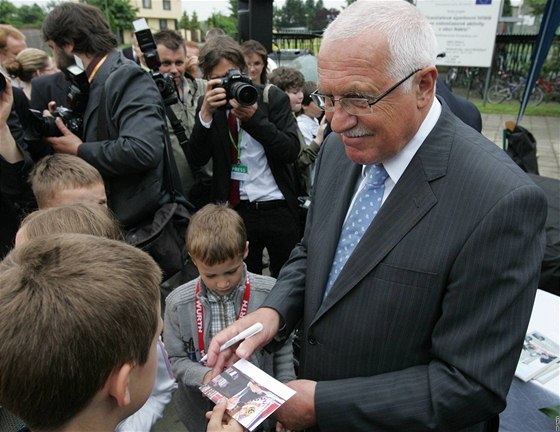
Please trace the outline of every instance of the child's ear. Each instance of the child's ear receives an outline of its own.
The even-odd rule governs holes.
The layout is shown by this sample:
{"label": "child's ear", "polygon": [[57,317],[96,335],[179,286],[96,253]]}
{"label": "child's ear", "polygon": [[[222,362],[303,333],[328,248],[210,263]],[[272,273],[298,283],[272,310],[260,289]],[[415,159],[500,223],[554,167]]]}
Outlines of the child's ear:
{"label": "child's ear", "polygon": [[249,251],[249,241],[246,241],[246,245],[243,257],[243,259],[246,259],[248,255]]}
{"label": "child's ear", "polygon": [[109,377],[107,382],[109,395],[113,397],[116,400],[119,407],[124,407],[130,404],[131,398],[130,399],[129,381],[131,372],[134,367],[133,363],[124,363],[121,367],[115,368]]}

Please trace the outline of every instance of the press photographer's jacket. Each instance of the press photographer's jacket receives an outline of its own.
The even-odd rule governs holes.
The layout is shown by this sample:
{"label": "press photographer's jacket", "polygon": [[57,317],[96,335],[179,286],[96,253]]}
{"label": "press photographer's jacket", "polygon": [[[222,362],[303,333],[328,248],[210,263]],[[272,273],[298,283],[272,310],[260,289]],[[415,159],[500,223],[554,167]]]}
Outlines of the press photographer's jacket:
{"label": "press photographer's jacket", "polygon": [[[164,112],[159,92],[151,77],[136,64],[125,58],[119,51],[111,51],[93,78],[87,106],[84,115],[84,143],[79,146],[78,155],[99,170],[104,180],[108,197],[108,205],[124,228],[130,228],[151,217],[160,206],[170,201],[170,197],[163,187]],[[107,128],[98,129],[101,108],[106,112]],[[102,102],[103,87],[106,91]],[[99,139],[104,136],[111,139]]]}

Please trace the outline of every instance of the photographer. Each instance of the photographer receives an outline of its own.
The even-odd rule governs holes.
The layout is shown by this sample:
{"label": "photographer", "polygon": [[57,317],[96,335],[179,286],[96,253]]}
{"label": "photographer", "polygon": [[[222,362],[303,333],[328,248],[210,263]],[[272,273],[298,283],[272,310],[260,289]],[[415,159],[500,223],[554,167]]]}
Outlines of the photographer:
{"label": "photographer", "polygon": [[228,202],[242,217],[247,228],[250,251],[246,261],[249,271],[260,274],[262,270],[262,255],[264,247],[269,251],[271,275],[275,278],[299,239],[298,218],[298,204],[293,173],[291,164],[297,159],[300,147],[295,119],[292,115],[288,96],[276,87],[270,89],[268,105],[263,102],[262,86],[254,87],[247,75],[240,73],[246,71],[244,56],[238,44],[228,36],[216,36],[206,43],[201,50],[200,63],[204,78],[208,79],[208,89],[198,108],[195,123],[187,151],[187,159],[191,165],[202,166],[211,160],[213,164],[213,173],[210,199],[214,202]]}
{"label": "photographer", "polygon": [[194,78],[186,72],[187,59],[184,39],[174,30],[162,30],[154,34],[154,40],[156,45],[160,63],[159,72],[163,74],[167,74],[172,78],[176,88],[177,98],[176,102],[166,108],[172,148],[184,192],[191,202],[195,204],[206,198],[208,187],[204,186],[210,183],[211,166],[201,169],[191,170],[186,158],[185,150],[195,122],[196,104],[198,100],[206,91],[206,81]]}
{"label": "photographer", "polygon": [[89,83],[89,98],[83,114],[83,140],[67,128],[61,118],[56,118],[56,124],[63,136],[47,138],[55,151],[79,156],[95,167],[101,173],[106,185],[109,206],[125,229],[133,228],[146,220],[150,220],[156,210],[171,199],[163,186],[164,113],[159,92],[149,75],[133,62],[127,59],[116,49],[117,42],[99,9],[85,4],[61,3],[50,12],[43,23],[43,36],[54,52],[55,59],[58,65],[71,64],[73,55],[78,63],[82,61]]}

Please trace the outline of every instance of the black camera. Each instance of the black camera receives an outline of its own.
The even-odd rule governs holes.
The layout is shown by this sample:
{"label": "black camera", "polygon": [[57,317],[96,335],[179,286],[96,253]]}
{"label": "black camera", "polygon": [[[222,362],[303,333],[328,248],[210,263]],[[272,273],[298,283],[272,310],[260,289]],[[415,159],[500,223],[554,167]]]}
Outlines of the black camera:
{"label": "black camera", "polygon": [[30,109],[33,115],[31,118],[31,123],[34,130],[38,135],[45,137],[57,137],[62,135],[55,122],[56,118],[61,118],[66,127],[77,136],[82,137],[83,129],[83,118],[71,110],[62,106],[55,109],[51,114],[53,116],[43,116],[41,112],[36,110]]}
{"label": "black camera", "polygon": [[5,90],[6,86],[6,79],[2,73],[0,73],[0,93],[1,93]]}
{"label": "black camera", "polygon": [[151,30],[147,28],[135,30],[135,36],[139,47],[143,54],[145,63],[151,70],[151,75],[162,97],[165,106],[169,106],[178,102],[177,92],[175,84],[172,78],[166,74],[159,73],[159,68],[161,64],[157,50],[157,46],[153,37]]}
{"label": "black camera", "polygon": [[55,122],[56,117],[61,118],[66,127],[74,134],[81,138],[83,133],[83,115],[87,105],[89,93],[89,84],[85,70],[76,65],[70,65],[64,72],[66,77],[71,83],[67,97],[67,103],[69,108],[62,106],[58,107],[52,112],[52,116],[43,116],[41,112],[36,110],[30,109],[33,115],[31,117],[31,126],[36,134],[45,137],[54,137],[62,135]]}
{"label": "black camera", "polygon": [[[234,69],[230,69],[222,79],[222,83],[215,88],[220,87],[226,89],[226,96],[228,100],[233,99],[237,100],[241,105],[250,106],[257,102],[258,98],[258,92],[255,86],[254,87],[248,75],[242,73],[238,70]],[[227,104],[225,108],[230,108]]]}

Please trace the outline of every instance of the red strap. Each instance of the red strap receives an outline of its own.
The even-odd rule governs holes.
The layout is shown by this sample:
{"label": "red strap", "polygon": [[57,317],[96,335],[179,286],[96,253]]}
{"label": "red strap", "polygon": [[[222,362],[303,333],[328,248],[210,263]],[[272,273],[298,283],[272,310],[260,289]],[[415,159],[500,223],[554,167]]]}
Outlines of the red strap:
{"label": "red strap", "polygon": [[[195,304],[196,322],[200,355],[202,358],[205,354],[204,331],[203,308],[201,303],[199,299],[200,287],[200,280],[199,280],[196,287],[195,296]],[[245,291],[243,297],[240,309],[237,319],[244,317],[248,311],[248,307],[250,296],[250,285],[249,276],[247,275],[245,287]]]}

